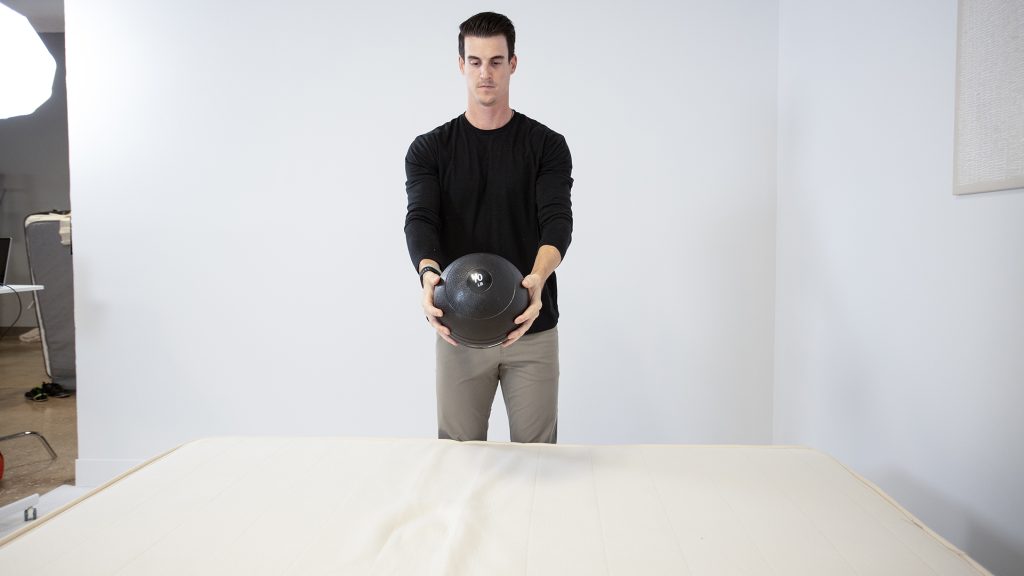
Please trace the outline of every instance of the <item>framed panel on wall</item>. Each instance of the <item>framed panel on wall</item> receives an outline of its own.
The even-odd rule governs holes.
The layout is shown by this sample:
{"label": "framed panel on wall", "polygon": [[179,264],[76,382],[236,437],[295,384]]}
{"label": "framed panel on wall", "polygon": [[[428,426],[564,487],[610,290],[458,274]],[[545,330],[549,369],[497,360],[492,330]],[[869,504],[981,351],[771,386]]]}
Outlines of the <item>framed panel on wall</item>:
{"label": "framed panel on wall", "polygon": [[958,11],[954,177],[953,191],[956,195],[1024,188],[1024,0],[959,0]]}

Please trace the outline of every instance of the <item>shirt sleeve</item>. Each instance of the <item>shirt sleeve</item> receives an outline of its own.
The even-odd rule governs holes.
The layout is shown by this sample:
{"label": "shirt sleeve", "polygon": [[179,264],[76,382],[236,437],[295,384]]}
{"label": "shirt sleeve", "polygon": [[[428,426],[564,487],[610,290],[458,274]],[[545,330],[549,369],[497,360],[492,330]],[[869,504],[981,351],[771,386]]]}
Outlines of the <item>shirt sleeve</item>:
{"label": "shirt sleeve", "polygon": [[404,229],[409,253],[415,268],[419,269],[419,264],[422,259],[432,259],[440,263],[444,261],[440,240],[441,218],[439,169],[436,154],[425,136],[419,136],[410,146],[405,161],[407,179],[406,184],[408,203]]}
{"label": "shirt sleeve", "polygon": [[552,131],[546,139],[537,178],[536,188],[538,219],[540,230],[541,245],[553,245],[564,259],[570,243],[573,225],[571,198],[571,188],[573,183],[571,154],[564,137]]}

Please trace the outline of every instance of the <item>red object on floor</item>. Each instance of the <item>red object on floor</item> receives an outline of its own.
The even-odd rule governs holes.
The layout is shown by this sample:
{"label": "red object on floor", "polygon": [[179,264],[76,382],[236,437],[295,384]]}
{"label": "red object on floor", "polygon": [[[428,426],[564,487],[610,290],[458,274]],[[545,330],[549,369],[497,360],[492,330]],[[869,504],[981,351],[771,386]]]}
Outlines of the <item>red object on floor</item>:
{"label": "red object on floor", "polygon": [[2,452],[0,452],[0,480],[2,480],[4,471],[4,460]]}

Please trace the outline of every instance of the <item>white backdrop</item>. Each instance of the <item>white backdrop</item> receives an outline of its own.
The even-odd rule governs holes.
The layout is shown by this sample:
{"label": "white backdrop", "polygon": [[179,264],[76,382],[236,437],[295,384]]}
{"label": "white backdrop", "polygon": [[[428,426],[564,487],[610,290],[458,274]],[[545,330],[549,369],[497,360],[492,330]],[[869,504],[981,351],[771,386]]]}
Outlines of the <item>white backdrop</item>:
{"label": "white backdrop", "polygon": [[[565,134],[574,156],[575,239],[559,272],[562,360],[560,442],[771,442],[772,425],[777,19],[775,4],[743,1],[621,4],[528,2],[370,3],[66,0],[71,178],[75,226],[80,450],[77,482],[91,486],[125,467],[190,439],[226,434],[434,436],[433,337],[419,311],[417,282],[402,236],[405,203],[403,157],[412,139],[464,111],[465,88],[457,71],[457,24],[484,8],[506,12],[517,25],[519,68],[512,82],[512,106]],[[495,414],[492,438],[507,438],[503,415]]]}

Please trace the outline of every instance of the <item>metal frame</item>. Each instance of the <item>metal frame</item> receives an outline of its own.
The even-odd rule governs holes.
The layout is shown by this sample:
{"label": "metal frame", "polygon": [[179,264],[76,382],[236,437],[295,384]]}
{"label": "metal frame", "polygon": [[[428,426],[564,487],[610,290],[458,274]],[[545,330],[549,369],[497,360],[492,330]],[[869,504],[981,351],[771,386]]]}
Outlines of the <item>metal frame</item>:
{"label": "metal frame", "polygon": [[57,455],[45,437],[37,432],[31,431],[27,431],[0,437],[0,442],[12,440],[29,436],[34,436],[41,441],[48,452],[51,460],[57,460]]}

